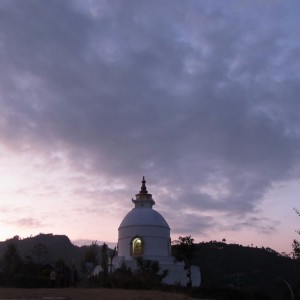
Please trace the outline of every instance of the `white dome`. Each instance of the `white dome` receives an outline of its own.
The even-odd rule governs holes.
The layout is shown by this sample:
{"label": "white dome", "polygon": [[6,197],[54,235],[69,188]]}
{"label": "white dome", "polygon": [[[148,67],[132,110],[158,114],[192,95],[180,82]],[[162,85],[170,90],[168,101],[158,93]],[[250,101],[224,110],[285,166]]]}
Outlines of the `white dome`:
{"label": "white dome", "polygon": [[119,229],[127,227],[136,226],[153,226],[162,227],[170,229],[169,225],[168,224],[161,214],[159,213],[155,210],[151,208],[134,208],[125,216],[119,227]]}
{"label": "white dome", "polygon": [[170,257],[170,228],[163,216],[151,207],[156,203],[152,198],[152,195],[148,193],[145,183],[146,182],[143,176],[141,191],[136,195],[136,199],[131,201],[135,204],[135,208],[128,212],[121,223],[118,229],[119,233],[118,238],[118,256],[128,259],[132,259],[133,257],[142,256],[146,259],[157,260],[161,259],[162,257],[165,259]]}

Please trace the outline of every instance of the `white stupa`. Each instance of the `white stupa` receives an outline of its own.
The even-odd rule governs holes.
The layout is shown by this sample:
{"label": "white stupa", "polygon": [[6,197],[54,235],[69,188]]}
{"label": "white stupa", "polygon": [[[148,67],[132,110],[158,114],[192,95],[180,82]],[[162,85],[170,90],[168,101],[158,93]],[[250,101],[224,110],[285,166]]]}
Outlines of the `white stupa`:
{"label": "white stupa", "polygon": [[[114,269],[118,268],[124,263],[134,271],[137,267],[136,258],[141,257],[146,260],[150,260],[157,261],[160,266],[160,271],[168,270],[168,274],[164,279],[165,284],[180,284],[184,286],[188,283],[187,271],[184,268],[184,263],[176,263],[174,257],[171,256],[171,248],[170,227],[162,215],[152,208],[155,203],[151,195],[147,191],[145,178],[143,176],[141,190],[132,201],[136,206],[126,214],[118,229],[119,233],[118,240],[118,255],[114,262]],[[192,286],[200,286],[200,271],[198,266],[192,266]]]}

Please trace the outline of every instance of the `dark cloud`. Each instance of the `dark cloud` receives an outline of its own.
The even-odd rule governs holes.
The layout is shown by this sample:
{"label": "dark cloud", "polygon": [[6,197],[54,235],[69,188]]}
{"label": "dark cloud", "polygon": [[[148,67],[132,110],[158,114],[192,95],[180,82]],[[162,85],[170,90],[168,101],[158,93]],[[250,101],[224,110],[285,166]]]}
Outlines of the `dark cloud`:
{"label": "dark cloud", "polygon": [[175,235],[185,235],[192,232],[194,236],[195,235],[204,237],[212,228],[217,226],[218,224],[217,220],[210,216],[202,216],[198,214],[188,213],[184,214],[184,216],[173,211],[170,215],[167,212],[163,215],[166,216],[171,226],[171,232]]}
{"label": "dark cloud", "polygon": [[[16,150],[37,152],[44,154],[62,152],[72,168],[95,177],[104,176],[108,181],[120,179],[125,185],[117,195],[135,195],[139,178],[144,174],[153,185],[153,193],[161,187],[173,193],[172,204],[182,211],[188,207],[197,211],[229,212],[244,217],[255,211],[263,196],[273,184],[299,175],[299,55],[300,51],[295,24],[299,25],[295,7],[300,4],[286,5],[281,3],[263,4],[259,1],[237,5],[231,1],[221,4],[204,1],[113,1],[91,1],[85,4],[75,1],[54,1],[45,4],[38,1],[3,1],[0,6],[0,58],[2,69],[0,76],[0,106],[1,110],[0,137],[5,144]],[[184,215],[177,228],[178,232],[190,231],[197,227],[217,226],[209,217],[195,216]],[[92,197],[99,191],[80,187],[77,192]],[[161,197],[162,205],[169,206],[168,197]],[[255,223],[250,217],[244,221],[251,227]],[[110,192],[102,191],[103,197]]]}

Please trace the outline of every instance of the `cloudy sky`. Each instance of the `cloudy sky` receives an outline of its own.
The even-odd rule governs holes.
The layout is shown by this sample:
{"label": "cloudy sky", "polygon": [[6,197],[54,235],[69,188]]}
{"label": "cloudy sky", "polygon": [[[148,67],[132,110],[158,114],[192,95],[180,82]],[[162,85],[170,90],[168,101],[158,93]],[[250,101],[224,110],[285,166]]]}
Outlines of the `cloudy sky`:
{"label": "cloudy sky", "polygon": [[133,206],[131,199],[140,190],[142,175],[146,177],[148,191],[153,194],[157,209],[168,221],[174,239],[181,235],[192,235],[196,242],[225,239],[231,243],[270,247],[278,251],[290,252],[300,221],[293,208],[300,208],[299,196],[300,192],[300,76],[299,1],[253,0],[249,1],[137,0],[78,1],[0,0],[0,241],[18,234],[22,238],[41,233],[67,234],[72,241],[83,239],[111,242],[117,242],[117,229],[123,217]]}

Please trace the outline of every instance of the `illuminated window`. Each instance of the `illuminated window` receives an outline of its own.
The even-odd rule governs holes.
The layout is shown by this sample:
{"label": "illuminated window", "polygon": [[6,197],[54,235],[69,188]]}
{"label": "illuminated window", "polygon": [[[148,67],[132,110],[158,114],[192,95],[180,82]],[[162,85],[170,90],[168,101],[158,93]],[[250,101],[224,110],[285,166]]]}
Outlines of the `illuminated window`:
{"label": "illuminated window", "polygon": [[131,252],[132,256],[142,256],[143,254],[143,249],[144,245],[143,241],[141,237],[137,237],[133,238],[133,239],[131,243]]}

